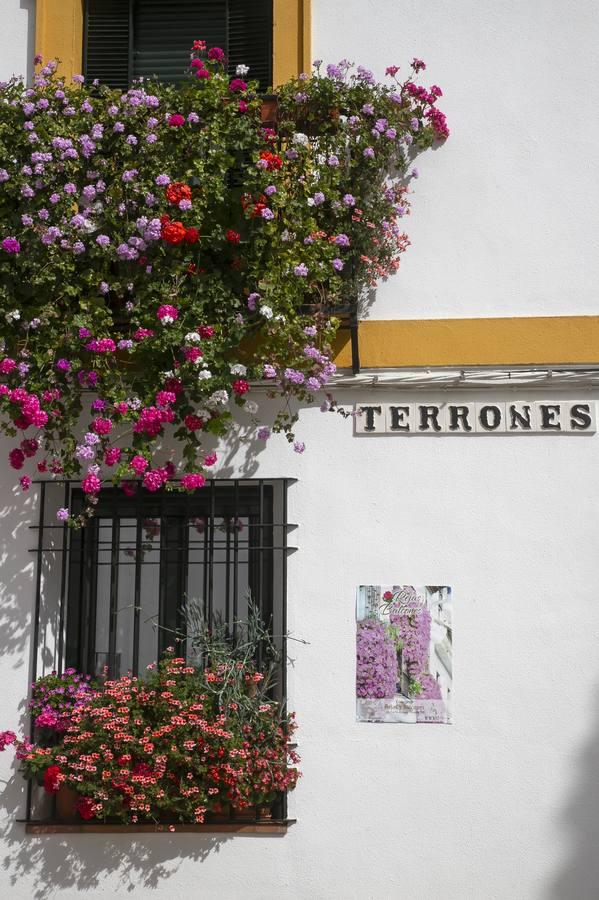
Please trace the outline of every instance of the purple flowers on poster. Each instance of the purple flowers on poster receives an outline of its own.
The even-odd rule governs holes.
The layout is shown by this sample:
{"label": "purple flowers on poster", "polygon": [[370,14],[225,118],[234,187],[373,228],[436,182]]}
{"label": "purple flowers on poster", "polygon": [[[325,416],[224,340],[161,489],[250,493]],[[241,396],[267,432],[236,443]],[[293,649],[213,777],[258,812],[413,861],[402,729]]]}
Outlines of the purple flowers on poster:
{"label": "purple flowers on poster", "polygon": [[448,586],[376,585],[361,585],[357,593],[356,694],[357,702],[357,720],[363,722],[423,723],[451,724],[452,691],[452,591]]}

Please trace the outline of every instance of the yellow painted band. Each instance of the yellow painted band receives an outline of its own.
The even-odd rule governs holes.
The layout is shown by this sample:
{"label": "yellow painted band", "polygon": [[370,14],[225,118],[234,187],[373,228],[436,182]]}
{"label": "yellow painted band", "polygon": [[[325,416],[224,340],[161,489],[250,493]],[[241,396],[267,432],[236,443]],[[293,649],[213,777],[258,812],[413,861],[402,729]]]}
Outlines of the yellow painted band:
{"label": "yellow painted band", "polygon": [[[557,316],[550,317],[494,318],[415,320],[366,320],[359,323],[360,364],[362,368],[558,364],[599,364],[599,316]],[[335,363],[341,368],[351,368],[351,352],[349,331],[341,330],[337,338]]]}
{"label": "yellow painted band", "polygon": [[44,62],[56,58],[60,61],[58,71],[68,82],[74,74],[82,73],[83,47],[83,0],[36,0],[36,32],[35,41],[36,53],[42,56]]}
{"label": "yellow painted band", "polygon": [[273,0],[273,83],[275,87],[296,76],[303,71],[309,72],[311,65],[310,53],[311,31],[311,0]]}
{"label": "yellow painted band", "polygon": [[[83,52],[83,0],[36,0],[36,53],[41,55],[45,61],[56,58],[60,59],[59,72],[69,81],[73,74],[81,73]],[[278,85],[304,71],[310,71],[311,11],[311,0],[273,0],[273,84]]]}

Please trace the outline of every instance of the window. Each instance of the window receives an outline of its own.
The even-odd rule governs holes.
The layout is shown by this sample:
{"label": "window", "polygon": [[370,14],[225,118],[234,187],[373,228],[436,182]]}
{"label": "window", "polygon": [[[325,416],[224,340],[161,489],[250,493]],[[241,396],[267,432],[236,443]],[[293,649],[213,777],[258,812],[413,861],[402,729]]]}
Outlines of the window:
{"label": "window", "polygon": [[[192,495],[177,493],[152,494],[140,489],[130,498],[118,489],[103,491],[94,515],[83,530],[75,531],[57,522],[56,513],[60,507],[70,507],[75,513],[81,510],[84,501],[77,482],[38,482],[37,546],[32,548],[37,561],[32,678],[70,666],[95,676],[107,666],[110,676],[140,673],[173,643],[190,662],[201,665],[188,638],[184,601],[193,602],[207,620],[221,620],[232,631],[248,617],[249,597],[269,631],[281,661],[272,697],[284,702],[286,695],[286,585],[288,537],[294,526],[287,522],[287,492],[293,479],[223,480],[209,481],[204,489]],[[29,780],[25,820],[34,829],[46,821],[46,794]],[[279,796],[273,809],[274,820],[286,828],[287,796]],[[63,827],[52,822],[54,809],[48,827]]]}
{"label": "window", "polygon": [[272,0],[179,0],[167,3],[162,0],[88,0],[85,4],[83,39],[83,55],[84,73],[87,80],[98,79],[114,88],[126,88],[135,78],[155,76],[166,82],[181,81],[188,71],[190,48],[193,39],[200,38],[210,46],[220,46],[227,53],[229,74],[233,75],[238,64],[250,66],[249,77],[259,80],[261,89],[266,92],[273,82],[272,56]]}
{"label": "window", "polygon": [[[237,622],[247,620],[249,602],[253,602],[285,660],[286,612],[285,608],[286,562],[288,547],[287,499],[288,479],[276,480],[213,481],[194,495],[171,493],[154,495],[141,490],[130,499],[118,489],[103,491],[94,517],[81,531],[73,531],[56,523],[55,510],[64,505],[77,512],[83,505],[82,492],[73,484],[41,483],[37,555],[38,564],[35,631],[38,665],[33,675],[69,666],[96,676],[107,666],[110,676],[142,672],[167,647],[177,641],[191,662],[194,654],[186,633],[186,608],[192,607],[209,621],[218,619],[234,631]],[[286,696],[284,664],[276,685],[279,698]]]}

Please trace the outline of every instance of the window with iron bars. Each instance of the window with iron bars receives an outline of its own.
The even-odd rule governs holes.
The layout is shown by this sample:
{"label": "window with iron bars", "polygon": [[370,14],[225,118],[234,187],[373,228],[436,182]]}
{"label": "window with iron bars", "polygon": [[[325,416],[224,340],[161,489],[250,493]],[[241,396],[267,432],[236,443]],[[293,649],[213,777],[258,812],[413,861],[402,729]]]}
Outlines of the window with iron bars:
{"label": "window with iron bars", "polygon": [[[271,637],[280,661],[273,680],[273,698],[286,701],[286,583],[289,534],[294,527],[287,520],[287,492],[294,479],[264,479],[256,480],[213,480],[195,494],[172,493],[152,494],[139,489],[132,498],[117,489],[103,489],[93,517],[79,532],[57,522],[56,511],[64,505],[76,515],[85,503],[77,482],[39,482],[39,518],[35,551],[37,562],[32,677],[71,667],[93,676],[141,674],[171,645],[194,664],[200,664],[186,630],[190,603],[206,622],[221,622],[232,634],[247,621],[251,603]],[[29,789],[26,820],[30,822],[36,803]],[[286,817],[286,805],[283,797],[279,816]]]}

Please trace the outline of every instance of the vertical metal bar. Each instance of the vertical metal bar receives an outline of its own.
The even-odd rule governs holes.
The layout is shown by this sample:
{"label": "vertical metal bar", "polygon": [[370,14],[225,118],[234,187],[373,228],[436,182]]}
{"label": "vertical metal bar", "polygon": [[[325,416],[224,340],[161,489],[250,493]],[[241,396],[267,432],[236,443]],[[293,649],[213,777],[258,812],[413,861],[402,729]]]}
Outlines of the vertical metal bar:
{"label": "vertical metal bar", "polygon": [[[36,588],[33,625],[31,675],[31,683],[35,682],[37,675],[38,652],[41,596],[41,589],[43,545],[46,491],[46,485],[43,481],[40,486],[40,503],[38,537],[38,542],[36,560],[37,565],[36,578]],[[26,820],[30,820],[32,812],[32,780],[28,778],[26,796]],[[34,724],[31,716],[29,732],[31,743],[34,738]]]}
{"label": "vertical metal bar", "polygon": [[259,480],[259,512],[257,530],[258,573],[257,584],[257,591],[259,607],[261,615],[263,615],[263,588],[264,558],[264,483],[262,479]]}
{"label": "vertical metal bar", "polygon": [[[263,626],[267,626],[264,613],[264,483],[262,479],[259,480],[259,510],[257,530],[257,552],[258,556],[257,575],[257,593],[260,617]],[[262,650],[262,643],[259,644],[258,651],[258,659],[255,661],[259,669],[261,667],[263,655]]]}
{"label": "vertical metal bar", "polygon": [[136,538],[135,561],[134,608],[133,637],[132,670],[134,676],[139,675],[139,654],[140,632],[141,602],[141,577],[142,555],[142,527],[143,523],[142,516],[141,489],[136,492]]}
{"label": "vertical metal bar", "polygon": [[214,543],[215,521],[216,510],[215,497],[215,483],[213,478],[210,483],[210,516],[209,525],[210,529],[209,546],[209,562],[208,585],[208,621],[211,627],[213,620],[213,596],[214,574]]}
{"label": "vertical metal bar", "polygon": [[184,639],[181,639],[182,643],[181,650],[185,649],[185,653],[180,653],[188,659],[187,636],[187,598],[189,581],[190,551],[189,541],[190,539],[190,530],[189,526],[190,518],[190,494],[186,492],[185,499],[183,518],[180,530],[180,541],[181,545],[179,561],[181,569],[181,598],[177,612],[176,628],[179,633],[185,635]]}
{"label": "vertical metal bar", "polygon": [[[64,640],[66,601],[66,577],[70,559],[69,534],[68,524],[64,523],[62,531],[62,544],[61,577],[59,608],[58,649],[57,672],[62,675],[64,659]],[[63,505],[67,510],[70,506],[70,483],[66,480],[64,490],[64,498]]]}
{"label": "vertical metal bar", "polygon": [[286,478],[283,483],[283,529],[282,574],[281,597],[282,606],[281,615],[282,636],[281,685],[283,702],[286,704],[287,698],[287,566],[288,544],[288,489],[289,483]]}
{"label": "vertical metal bar", "polygon": [[167,644],[165,642],[165,634],[163,630],[165,622],[167,597],[166,596],[167,558],[167,519],[165,505],[162,499],[160,510],[160,552],[159,575],[159,607],[157,637],[157,659],[161,656],[164,648]]}
{"label": "vertical metal bar", "polygon": [[97,667],[96,646],[96,631],[98,580],[98,559],[99,551],[98,544],[100,536],[98,520],[94,518],[86,526],[83,537],[83,552],[86,563],[85,582],[83,594],[85,598],[85,610],[86,616],[82,618],[82,628],[84,636],[82,657],[85,661],[86,671],[91,674],[96,674]]}
{"label": "vertical metal bar", "polygon": [[229,628],[230,606],[230,592],[231,574],[230,570],[231,562],[231,533],[236,534],[238,529],[237,520],[237,512],[234,508],[231,521],[233,525],[226,529],[225,570],[225,622]]}
{"label": "vertical metal bar", "polygon": [[[239,532],[237,528],[234,530],[233,543],[233,612],[232,633],[234,638],[236,634],[236,625],[238,617],[238,599],[239,557]],[[234,483],[234,507],[235,517],[239,516],[240,511],[239,506],[239,481],[236,479]],[[229,627],[229,620],[227,617],[227,623]]]}
{"label": "vertical metal bar", "polygon": [[113,507],[112,526],[111,571],[110,600],[109,627],[109,650],[108,667],[110,677],[115,678],[120,674],[116,668],[117,623],[118,609],[119,556],[120,550],[120,520],[117,516],[116,505]]}
{"label": "vertical metal bar", "polygon": [[203,614],[205,621],[208,615],[208,559],[209,535],[209,515],[207,514],[204,518],[204,524],[203,541],[204,542],[202,563],[203,569]]}

